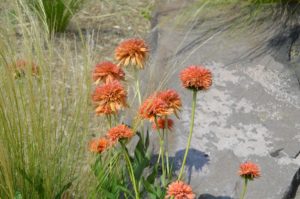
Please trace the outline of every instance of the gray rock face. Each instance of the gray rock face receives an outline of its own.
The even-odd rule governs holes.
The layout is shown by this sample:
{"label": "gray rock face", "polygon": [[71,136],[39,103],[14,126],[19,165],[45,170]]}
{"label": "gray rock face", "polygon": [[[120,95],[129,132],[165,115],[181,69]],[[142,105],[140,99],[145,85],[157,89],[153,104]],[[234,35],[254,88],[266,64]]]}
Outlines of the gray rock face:
{"label": "gray rock face", "polygon": [[[180,120],[176,120],[176,132],[167,140],[174,154],[185,149],[187,140],[191,110],[191,92],[182,88],[178,77],[181,70],[187,66],[203,64],[213,72],[213,86],[208,92],[199,92],[197,100],[197,109],[195,119],[195,127],[191,146],[195,154],[200,153],[209,155],[204,157],[208,161],[201,161],[201,156],[191,156],[185,180],[190,182],[200,199],[225,199],[238,198],[242,188],[242,181],[237,174],[240,163],[248,160],[260,164],[262,177],[250,183],[246,199],[278,199],[283,197],[300,165],[300,133],[300,94],[299,83],[293,67],[276,57],[278,50],[271,48],[268,42],[279,33],[278,29],[271,30],[267,33],[256,30],[241,31],[220,25],[208,34],[207,29],[218,26],[218,17],[207,18],[201,22],[203,15],[188,23],[181,23],[179,17],[195,2],[191,1],[168,1],[158,6],[151,39],[153,46],[153,52],[151,64],[144,73],[151,74],[149,80],[145,79],[148,91],[155,89],[153,82],[161,88],[174,88],[181,94],[183,101],[183,109]],[[229,17],[231,11],[221,10]],[[190,13],[192,19],[194,13]]]}

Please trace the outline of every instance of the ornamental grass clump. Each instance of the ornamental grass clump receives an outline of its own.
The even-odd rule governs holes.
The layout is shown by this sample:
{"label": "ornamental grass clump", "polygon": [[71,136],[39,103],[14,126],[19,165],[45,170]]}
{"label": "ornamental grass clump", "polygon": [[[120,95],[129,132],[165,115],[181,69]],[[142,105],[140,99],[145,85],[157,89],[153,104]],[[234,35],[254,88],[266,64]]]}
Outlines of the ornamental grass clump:
{"label": "ornamental grass clump", "polygon": [[[80,9],[85,1],[86,0],[26,0],[25,2],[27,3],[29,8],[31,9],[32,13],[34,13],[40,21],[41,24],[45,24],[47,28],[48,33],[53,34],[51,33],[61,32],[65,31],[71,19]],[[21,2],[19,3],[23,3],[22,0],[18,0]]]}

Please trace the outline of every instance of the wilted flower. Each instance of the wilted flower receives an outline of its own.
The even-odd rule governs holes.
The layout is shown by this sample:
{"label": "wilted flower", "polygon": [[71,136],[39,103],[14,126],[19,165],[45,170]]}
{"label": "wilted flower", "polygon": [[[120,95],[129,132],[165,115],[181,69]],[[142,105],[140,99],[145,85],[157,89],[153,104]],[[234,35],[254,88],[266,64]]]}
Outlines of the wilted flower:
{"label": "wilted flower", "polygon": [[97,87],[92,95],[92,99],[97,106],[96,110],[95,110],[97,115],[104,114],[115,114],[121,109],[127,106],[126,100],[127,96],[127,93],[123,86],[117,81],[113,81],[106,84]]}
{"label": "wilted flower", "polygon": [[89,144],[89,148],[91,152],[97,153],[101,153],[107,149],[110,145],[111,144],[109,140],[105,138],[100,138],[96,139],[93,139]]}
{"label": "wilted flower", "polygon": [[142,119],[148,119],[153,122],[156,117],[160,117],[168,115],[172,113],[169,108],[167,103],[163,100],[154,95],[152,95],[144,101],[139,110],[139,113]]}
{"label": "wilted flower", "polygon": [[256,178],[260,177],[260,171],[259,167],[255,163],[249,162],[245,162],[240,165],[239,175],[244,178],[251,180],[254,180],[252,179]]}
{"label": "wilted flower", "polygon": [[107,137],[113,142],[115,142],[119,140],[120,139],[124,139],[124,138],[128,139],[132,137],[134,134],[133,130],[126,126],[127,125],[120,124],[122,125],[119,125],[110,129],[107,133]]}
{"label": "wilted flower", "polygon": [[167,194],[165,198],[171,198],[173,197],[175,199],[195,199],[196,196],[195,195],[192,190],[191,186],[188,185],[181,181],[177,181],[172,183],[168,186],[167,193]]}
{"label": "wilted flower", "polygon": [[144,40],[138,39],[129,39],[120,43],[118,47],[116,48],[115,53],[115,59],[119,61],[119,65],[126,66],[129,64],[131,64],[137,67],[138,68],[143,69],[144,67],[145,62],[148,55],[149,50]]}
{"label": "wilted flower", "polygon": [[31,72],[31,75],[36,76],[40,75],[39,74],[39,69],[37,65],[35,63],[26,61],[21,59],[19,60],[18,60],[11,66],[14,71],[14,75],[16,79],[17,78],[24,76],[28,70]]}
{"label": "wilted flower", "polygon": [[92,75],[93,75],[93,80],[96,82],[103,81],[101,82],[107,83],[116,80],[124,80],[125,74],[123,70],[119,67],[111,62],[103,62],[96,65]]}
{"label": "wilted flower", "polygon": [[207,69],[202,66],[196,66],[192,65],[194,66],[190,66],[185,69],[181,71],[180,76],[181,81],[183,86],[186,88],[198,91],[199,90],[205,90],[209,88],[212,84],[212,75],[211,71]]}
{"label": "wilted flower", "polygon": [[165,101],[171,111],[178,117],[177,112],[178,111],[179,111],[182,105],[181,100],[178,94],[175,90],[170,89],[168,90],[157,93],[157,97],[163,99],[161,100]]}
{"label": "wilted flower", "polygon": [[172,119],[167,119],[167,122],[166,119],[160,118],[157,119],[157,125],[154,121],[152,127],[152,128],[156,130],[159,129],[164,129],[169,128],[167,129],[172,130],[174,125],[174,123]]}

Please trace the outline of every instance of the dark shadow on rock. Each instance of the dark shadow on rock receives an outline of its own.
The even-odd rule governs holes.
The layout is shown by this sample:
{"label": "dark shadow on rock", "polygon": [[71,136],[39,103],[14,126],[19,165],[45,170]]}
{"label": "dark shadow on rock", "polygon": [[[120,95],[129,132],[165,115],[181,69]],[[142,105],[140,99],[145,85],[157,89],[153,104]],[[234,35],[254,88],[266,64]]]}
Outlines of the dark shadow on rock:
{"label": "dark shadow on rock", "polygon": [[295,173],[291,182],[288,188],[288,189],[284,195],[282,199],[294,199],[296,196],[298,188],[300,184],[300,167],[296,173]]}
{"label": "dark shadow on rock", "polygon": [[[205,153],[196,149],[192,148],[190,148],[186,161],[185,170],[186,168],[188,172],[187,175],[188,179],[188,183],[190,183],[192,174],[193,168],[197,171],[201,171],[204,165],[208,164],[209,160],[209,156]],[[169,157],[169,161],[172,167],[173,172],[174,171],[176,171],[180,170],[183,161],[185,150],[184,148],[183,150],[176,151],[175,156],[173,156]],[[152,164],[153,164],[157,161],[158,155],[156,154],[152,156]]]}
{"label": "dark shadow on rock", "polygon": [[[195,149],[193,148],[192,147],[189,151],[186,161],[186,165],[185,167],[188,171],[188,183],[190,183],[193,167],[196,171],[200,171],[206,163],[207,165],[209,161],[209,156],[203,152]],[[175,153],[174,164],[174,169],[175,171],[180,169],[182,164],[183,159],[184,157],[185,149],[181,150],[180,150]]]}
{"label": "dark shadow on rock", "polygon": [[210,194],[203,194],[199,196],[198,199],[234,199],[232,197],[226,196],[214,196]]}

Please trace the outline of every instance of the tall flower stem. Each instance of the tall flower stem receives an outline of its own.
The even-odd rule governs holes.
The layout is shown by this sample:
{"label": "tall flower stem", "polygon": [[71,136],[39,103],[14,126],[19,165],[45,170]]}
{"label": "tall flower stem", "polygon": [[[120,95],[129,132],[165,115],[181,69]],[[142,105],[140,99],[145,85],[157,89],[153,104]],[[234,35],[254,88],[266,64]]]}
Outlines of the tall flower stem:
{"label": "tall flower stem", "polygon": [[109,128],[112,128],[112,119],[111,115],[107,114],[109,115],[106,115],[107,120],[109,125]]}
{"label": "tall flower stem", "polygon": [[135,84],[136,88],[136,92],[138,96],[139,105],[141,105],[141,99],[140,84],[139,77],[139,73],[137,72],[139,72],[135,67],[134,74]]}
{"label": "tall flower stem", "polygon": [[[165,180],[166,175],[165,173],[165,169],[164,154],[165,153],[164,150],[164,138],[162,133],[161,135],[161,133],[158,127],[159,127],[158,124],[156,116],[155,119],[155,124],[157,127],[158,132],[159,136],[160,147],[159,156],[161,158],[162,162],[162,180],[163,178],[162,183],[164,187],[166,185]],[[158,158],[158,162],[159,164],[159,160]]]}
{"label": "tall flower stem", "polygon": [[168,118],[166,115],[165,119],[165,123],[163,131],[163,137],[166,141],[165,143],[166,145],[165,150],[166,160],[167,174],[169,177],[170,173],[169,159],[168,148]]}
{"label": "tall flower stem", "polygon": [[183,173],[186,162],[186,160],[189,150],[191,142],[191,141],[194,125],[195,112],[196,106],[197,90],[193,90],[192,108],[192,114],[191,118],[190,127],[189,135],[187,145],[184,156],[182,164],[178,178],[178,180],[181,180]]}
{"label": "tall flower stem", "polygon": [[240,199],[244,199],[245,195],[246,195],[247,189],[248,179],[246,178],[244,178],[244,182],[243,191],[242,191]]}
{"label": "tall flower stem", "polygon": [[133,166],[132,165],[129,157],[128,150],[126,148],[125,144],[121,142],[120,143],[121,145],[124,153],[125,159],[127,163],[128,173],[129,171],[129,176],[130,176],[133,187],[134,188],[135,196],[136,199],[140,199],[140,197],[136,181],[134,174]]}

